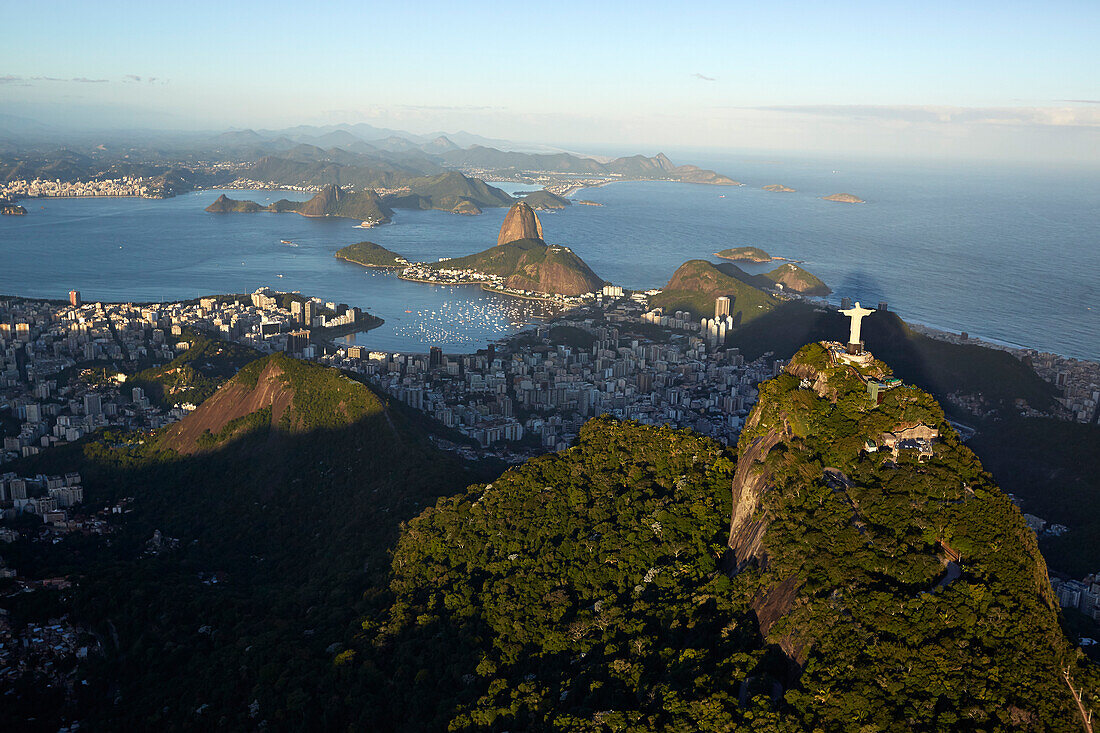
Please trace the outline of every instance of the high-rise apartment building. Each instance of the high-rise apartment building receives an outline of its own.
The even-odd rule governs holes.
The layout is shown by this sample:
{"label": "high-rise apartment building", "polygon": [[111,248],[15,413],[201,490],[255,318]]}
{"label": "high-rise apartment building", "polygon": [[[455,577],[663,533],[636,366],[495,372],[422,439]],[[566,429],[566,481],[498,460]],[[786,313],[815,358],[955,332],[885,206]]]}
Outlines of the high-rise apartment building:
{"label": "high-rise apartment building", "polygon": [[730,312],[730,298],[726,296],[720,296],[716,298],[715,305],[715,319],[718,320],[728,316]]}

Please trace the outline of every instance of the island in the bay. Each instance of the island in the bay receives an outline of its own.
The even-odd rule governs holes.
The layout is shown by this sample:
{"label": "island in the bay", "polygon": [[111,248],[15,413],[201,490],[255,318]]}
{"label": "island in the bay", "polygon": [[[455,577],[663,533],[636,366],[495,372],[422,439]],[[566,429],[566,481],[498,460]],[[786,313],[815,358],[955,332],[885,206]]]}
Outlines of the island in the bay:
{"label": "island in the bay", "polygon": [[767,191],[774,192],[795,192],[795,189],[786,186],[781,184],[770,184],[762,187],[762,189]]}
{"label": "island in the bay", "polygon": [[408,267],[411,263],[406,258],[375,243],[367,241],[362,241],[344,247],[337,251],[334,257],[367,267],[374,268],[388,269]]}
{"label": "island in the bay", "polygon": [[760,248],[752,246],[743,246],[724,249],[713,254],[717,257],[733,261],[743,261],[755,263],[767,263],[780,258],[773,257],[767,252]]}
{"label": "island in the bay", "polygon": [[[431,262],[411,262],[402,255],[370,242],[352,244],[337,251],[335,257],[368,267],[395,269],[401,279],[432,284],[478,284],[489,290],[517,297],[541,299],[550,298],[573,304],[602,290],[606,283],[570,247],[546,243],[538,214],[522,199],[511,206],[500,228],[496,245],[478,253]],[[810,272],[790,262],[765,273],[752,275],[730,262],[716,264],[703,260],[692,260],[679,267],[663,290],[652,295],[651,303],[669,313],[688,310],[695,319],[710,313],[716,297],[727,297],[734,306],[729,314],[736,324],[753,319],[775,305],[777,294],[823,296],[833,292],[826,284]],[[756,262],[766,262],[774,259],[758,248],[745,247],[726,251],[731,259],[738,257]]]}
{"label": "island in the bay", "polygon": [[847,193],[838,193],[822,197],[823,200],[842,203],[866,203],[864,200],[854,195]]}

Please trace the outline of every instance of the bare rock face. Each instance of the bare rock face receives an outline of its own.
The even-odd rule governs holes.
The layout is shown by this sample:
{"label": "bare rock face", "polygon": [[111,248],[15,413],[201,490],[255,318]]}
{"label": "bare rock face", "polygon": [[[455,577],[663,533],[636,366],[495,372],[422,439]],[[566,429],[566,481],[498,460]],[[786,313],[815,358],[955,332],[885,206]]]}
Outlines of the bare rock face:
{"label": "bare rock face", "polygon": [[543,234],[541,224],[533,209],[525,202],[519,201],[510,208],[501,227],[497,244],[500,245],[523,239],[543,240]]}
{"label": "bare rock face", "polygon": [[728,545],[733,552],[738,572],[751,563],[766,564],[767,559],[762,540],[768,524],[766,519],[757,515],[764,494],[768,489],[768,477],[763,464],[770,450],[780,442],[783,436],[773,430],[756,440],[739,459],[732,487],[733,499],[733,510]]}

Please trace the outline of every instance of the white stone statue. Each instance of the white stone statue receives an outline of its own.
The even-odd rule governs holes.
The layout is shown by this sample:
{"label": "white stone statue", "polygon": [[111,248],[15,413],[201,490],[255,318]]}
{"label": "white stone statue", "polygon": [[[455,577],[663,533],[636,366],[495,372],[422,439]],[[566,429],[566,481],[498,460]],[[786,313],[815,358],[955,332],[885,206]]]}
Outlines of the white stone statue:
{"label": "white stone statue", "polygon": [[860,338],[861,324],[862,318],[876,311],[873,309],[862,308],[860,303],[857,301],[853,308],[838,311],[843,315],[848,316],[851,320],[849,345],[858,346],[861,342]]}

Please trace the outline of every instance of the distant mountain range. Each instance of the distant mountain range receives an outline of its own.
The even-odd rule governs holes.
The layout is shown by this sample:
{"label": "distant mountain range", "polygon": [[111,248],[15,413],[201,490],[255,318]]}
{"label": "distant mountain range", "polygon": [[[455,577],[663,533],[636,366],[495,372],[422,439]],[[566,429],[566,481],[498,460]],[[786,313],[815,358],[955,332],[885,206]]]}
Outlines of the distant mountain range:
{"label": "distant mountain range", "polygon": [[[319,127],[302,126],[280,130],[232,130],[215,134],[137,131],[73,135],[11,116],[0,118],[0,182],[39,178],[75,181],[128,176],[154,177],[172,172],[175,185],[164,184],[164,196],[198,187],[224,185],[239,177],[276,185],[372,188],[431,187],[431,182],[411,180],[439,175],[456,170],[482,177],[509,178],[528,173],[567,179],[578,176],[631,180],[667,180],[720,185],[740,185],[730,177],[694,166],[674,164],[665,154],[624,156],[608,161],[542,146],[526,146],[464,133],[421,135],[362,124]],[[463,213],[474,213],[496,196],[479,196],[427,194],[432,203],[408,202],[416,208],[464,209]],[[235,163],[232,169],[210,165],[211,161]],[[469,198],[473,205],[465,205],[461,199]],[[510,199],[494,205],[508,205]]]}

